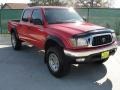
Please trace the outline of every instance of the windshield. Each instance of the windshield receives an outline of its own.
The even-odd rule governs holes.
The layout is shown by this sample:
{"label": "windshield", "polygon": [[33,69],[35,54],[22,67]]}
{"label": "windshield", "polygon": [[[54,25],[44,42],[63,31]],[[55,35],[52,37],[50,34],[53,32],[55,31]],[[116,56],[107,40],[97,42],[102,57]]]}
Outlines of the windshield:
{"label": "windshield", "polygon": [[74,9],[70,8],[46,8],[45,11],[45,17],[49,25],[50,24],[64,23],[70,23],[83,22],[83,20],[80,16]]}

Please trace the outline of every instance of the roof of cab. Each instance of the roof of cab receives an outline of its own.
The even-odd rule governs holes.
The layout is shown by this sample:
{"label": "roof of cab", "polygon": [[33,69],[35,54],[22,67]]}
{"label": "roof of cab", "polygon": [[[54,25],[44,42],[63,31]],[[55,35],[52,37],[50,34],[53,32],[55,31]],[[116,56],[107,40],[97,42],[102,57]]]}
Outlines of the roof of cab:
{"label": "roof of cab", "polygon": [[33,9],[44,8],[42,9],[47,8],[67,8],[69,7],[65,7],[61,6],[63,7],[59,6],[32,6],[34,7],[29,7],[24,9]]}

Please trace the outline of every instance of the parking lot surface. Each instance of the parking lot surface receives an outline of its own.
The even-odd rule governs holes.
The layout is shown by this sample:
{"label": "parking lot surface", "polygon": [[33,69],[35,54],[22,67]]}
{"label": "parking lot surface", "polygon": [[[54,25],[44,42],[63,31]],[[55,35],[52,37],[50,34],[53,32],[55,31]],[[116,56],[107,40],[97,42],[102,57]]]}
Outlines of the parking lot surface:
{"label": "parking lot surface", "polygon": [[72,66],[72,68],[71,73],[67,76],[63,78],[59,79],[57,79],[50,74],[47,68],[46,64],[44,64],[44,53],[34,47],[32,47],[24,45],[21,51],[14,51],[11,46],[10,42],[10,38],[9,35],[0,35],[0,90],[120,90],[120,48],[118,47],[117,53],[113,56],[110,57],[108,61],[103,64],[100,65],[96,64],[80,64],[79,67]]}

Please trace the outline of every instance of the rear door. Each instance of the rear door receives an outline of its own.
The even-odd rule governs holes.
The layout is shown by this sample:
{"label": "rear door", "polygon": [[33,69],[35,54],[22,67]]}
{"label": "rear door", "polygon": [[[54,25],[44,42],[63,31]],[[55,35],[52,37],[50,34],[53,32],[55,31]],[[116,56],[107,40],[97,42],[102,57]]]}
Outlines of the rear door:
{"label": "rear door", "polygon": [[18,29],[19,35],[22,40],[29,41],[28,32],[29,27],[28,27],[30,23],[30,18],[32,11],[31,9],[28,9],[24,10],[22,15],[21,20],[18,26]]}

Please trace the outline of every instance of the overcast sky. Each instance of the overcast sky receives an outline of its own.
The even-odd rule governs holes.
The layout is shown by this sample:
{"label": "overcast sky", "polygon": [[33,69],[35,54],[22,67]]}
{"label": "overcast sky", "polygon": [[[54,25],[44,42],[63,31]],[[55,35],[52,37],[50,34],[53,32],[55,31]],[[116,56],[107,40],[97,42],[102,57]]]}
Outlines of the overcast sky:
{"label": "overcast sky", "polygon": [[0,0],[0,3],[29,3],[31,1],[29,0]]}
{"label": "overcast sky", "polygon": [[113,0],[113,7],[120,8],[120,0]]}
{"label": "overcast sky", "polygon": [[[0,0],[0,3],[4,3],[2,4],[7,3],[29,3],[31,1],[29,0]],[[119,8],[120,8],[120,0],[109,0],[112,1],[112,7]]]}

